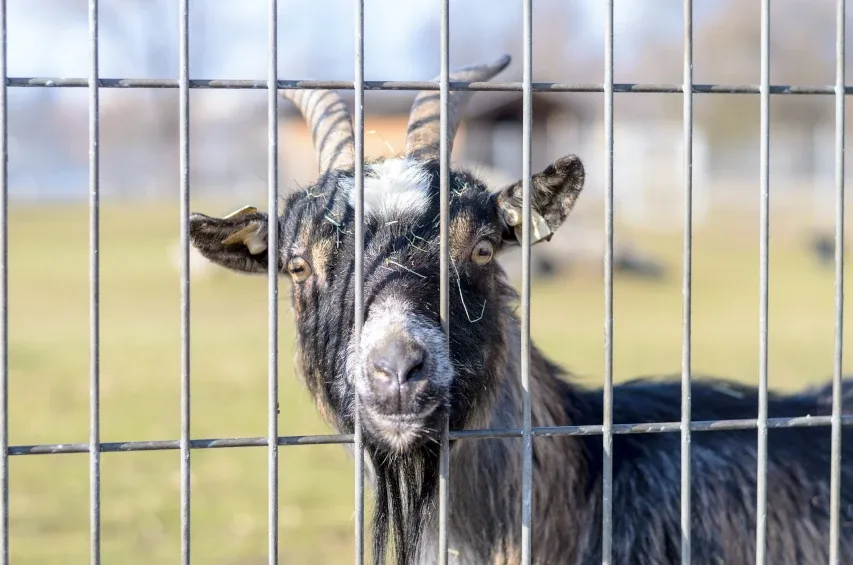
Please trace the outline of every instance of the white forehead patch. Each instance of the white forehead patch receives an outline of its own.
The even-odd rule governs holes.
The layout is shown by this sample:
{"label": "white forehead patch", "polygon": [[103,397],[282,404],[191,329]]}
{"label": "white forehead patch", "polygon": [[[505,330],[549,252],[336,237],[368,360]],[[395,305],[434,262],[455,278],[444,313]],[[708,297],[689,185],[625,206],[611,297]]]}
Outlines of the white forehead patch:
{"label": "white forehead patch", "polygon": [[[430,202],[430,177],[426,170],[416,161],[405,159],[391,159],[370,166],[365,170],[364,185],[364,211],[366,215],[388,219],[424,213],[428,209]],[[355,180],[347,180],[350,205],[355,206]]]}

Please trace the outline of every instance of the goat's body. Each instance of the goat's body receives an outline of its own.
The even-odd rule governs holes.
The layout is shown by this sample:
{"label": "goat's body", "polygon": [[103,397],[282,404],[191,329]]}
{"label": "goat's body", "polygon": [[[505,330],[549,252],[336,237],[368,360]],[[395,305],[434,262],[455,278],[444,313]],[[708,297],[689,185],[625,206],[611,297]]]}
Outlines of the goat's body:
{"label": "goat's body", "polygon": [[[680,562],[680,437],[679,433],[615,434],[613,444],[613,525],[612,562],[622,564],[663,565]],[[522,442],[518,439],[459,440],[451,461],[449,546],[452,552],[451,564],[512,564],[520,562]],[[592,564],[601,562],[602,472],[602,436],[561,436],[534,440],[533,561],[540,564]],[[757,432],[753,430],[694,432],[692,436],[692,562],[697,565],[744,565],[755,560]],[[825,427],[772,429],[768,432],[767,562],[782,565],[828,562],[831,431]],[[534,351],[532,362],[533,426],[601,424],[602,420],[602,392],[583,390],[561,379],[558,371]],[[613,423],[679,422],[681,387],[677,380],[638,380],[614,387]],[[754,388],[697,378],[692,387],[692,420],[756,418],[758,398]],[[791,417],[831,413],[831,386],[792,395],[769,395],[769,417]],[[853,432],[845,427],[843,434],[840,556],[853,554]],[[493,413],[476,427],[521,427],[517,359],[510,359],[502,397]],[[437,552],[437,515],[436,511],[421,545],[420,563],[433,563]],[[853,381],[844,381],[844,404],[848,413],[853,399]],[[511,339],[511,350],[516,349],[517,339]]]}
{"label": "goat's body", "polygon": [[[404,157],[365,165],[363,251],[359,257],[354,201],[356,138],[345,103],[334,91],[286,90],[307,121],[320,159],[320,175],[310,187],[293,192],[273,218],[249,205],[221,219],[194,213],[190,218],[191,241],[201,254],[232,271],[266,273],[271,263],[292,278],[291,303],[296,327],[299,371],[323,418],[342,433],[354,433],[357,395],[368,469],[376,487],[373,539],[374,563],[385,563],[388,546],[393,545],[396,565],[435,563],[437,534],[438,430],[446,416],[452,428],[521,428],[520,334],[508,304],[516,298],[494,257],[497,252],[524,241],[547,241],[566,220],[584,186],[585,170],[579,157],[567,154],[530,177],[529,215],[525,213],[525,183],[521,180],[493,191],[472,174],[453,168],[448,176],[449,218],[441,218],[441,139],[451,144],[468,92],[449,92],[448,120],[439,120],[441,102],[435,91],[422,91],[412,104]],[[602,443],[600,435],[535,438],[533,456],[532,554],[536,565],[601,563]],[[522,442],[517,439],[463,440],[452,446],[449,529],[452,563],[459,565],[520,563]],[[613,564],[664,565],[680,562],[680,443],[678,433],[615,435],[613,443]],[[692,439],[692,562],[697,565],[745,565],[755,558],[757,431],[695,432]],[[767,477],[767,561],[775,565],[827,563],[829,548],[831,431],[825,427],[769,430]],[[602,423],[602,392],[584,390],[561,378],[561,371],[533,349],[531,359],[532,424],[536,426],[594,425]],[[614,389],[614,423],[672,422],[680,420],[680,383],[636,381]],[[755,419],[758,401],[755,389],[711,381],[695,381],[692,392],[693,420]],[[840,556],[853,556],[853,432],[846,428],[843,440]],[[797,395],[769,397],[771,418],[829,414],[831,391],[826,387]],[[504,58],[450,73],[450,81],[478,82],[491,79],[510,62]],[[357,260],[362,266],[363,324],[356,335]],[[452,291],[447,295],[449,338],[444,335],[440,287],[449,273]],[[853,382],[844,388],[847,414],[853,407]],[[267,246],[270,231],[276,229],[278,247]],[[451,273],[441,272],[447,258]]]}

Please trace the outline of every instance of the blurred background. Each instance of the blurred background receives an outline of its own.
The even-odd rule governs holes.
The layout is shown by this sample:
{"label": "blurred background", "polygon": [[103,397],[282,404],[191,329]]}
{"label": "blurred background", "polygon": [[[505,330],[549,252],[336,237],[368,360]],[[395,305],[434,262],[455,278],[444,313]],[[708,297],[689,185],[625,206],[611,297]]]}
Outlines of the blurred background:
{"label": "blurred background", "polygon": [[[86,442],[88,437],[88,152],[86,88],[9,88],[9,188],[10,444]],[[101,429],[103,441],[174,439],[179,436],[180,401],[178,92],[174,89],[101,89]],[[675,94],[615,94],[615,170],[616,250],[614,378],[681,372],[681,282],[684,203],[682,96]],[[695,374],[714,374],[756,384],[759,355],[759,96],[696,94],[694,136],[693,367]],[[788,391],[829,378],[833,364],[834,97],[825,95],[771,97],[770,386]],[[534,95],[533,166],[538,169],[562,154],[577,153],[587,165],[587,185],[574,213],[552,242],[534,250],[533,338],[541,349],[575,373],[579,384],[601,386],[603,372],[604,110],[602,93]],[[267,283],[263,277],[239,277],[192,258],[192,437],[261,436],[267,432]],[[266,205],[267,127],[265,90],[191,90],[191,209],[219,216],[245,204]],[[266,563],[267,509],[266,449],[194,450],[192,457],[192,548],[196,564]],[[104,454],[102,462],[102,540],[105,563],[169,563],[179,557],[179,453],[171,452]],[[344,563],[353,559],[353,461],[340,446],[299,446],[280,449],[280,552],[284,563]],[[11,555],[14,563],[80,563],[88,560],[88,456],[78,455],[11,457]],[[10,77],[87,77],[89,53],[86,0],[8,0],[8,68]],[[178,78],[178,0],[101,0],[100,5],[100,75],[105,78]],[[265,80],[267,64],[267,1],[191,0],[190,77]],[[429,80],[439,73],[439,1],[365,0],[365,78],[369,80]],[[279,1],[279,79],[353,80],[353,3],[338,0]],[[604,2],[596,0],[534,0],[534,80],[584,84],[603,82]],[[615,0],[615,81],[619,83],[680,83],[683,75],[681,0]],[[760,17],[758,0],[694,0],[694,83],[758,84],[760,75]],[[771,83],[834,85],[835,5],[834,0],[775,0],[771,5]],[[498,186],[521,175],[521,93],[476,93],[456,140],[453,159]],[[451,1],[451,65],[455,67],[515,55],[500,81],[521,80],[522,3],[502,0]],[[328,433],[293,373],[287,281],[281,280],[281,435]],[[400,152],[413,92],[367,92],[365,149],[370,157]],[[307,184],[316,172],[315,155],[302,120],[285,101],[280,104],[281,190]],[[519,255],[501,259],[514,280],[519,273]]]}

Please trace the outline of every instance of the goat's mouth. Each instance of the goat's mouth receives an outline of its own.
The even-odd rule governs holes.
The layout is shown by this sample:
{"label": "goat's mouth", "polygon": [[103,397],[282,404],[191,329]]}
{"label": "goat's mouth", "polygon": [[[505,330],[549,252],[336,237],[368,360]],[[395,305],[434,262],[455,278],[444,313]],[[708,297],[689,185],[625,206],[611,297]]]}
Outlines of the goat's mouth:
{"label": "goat's mouth", "polygon": [[438,424],[441,402],[432,402],[416,412],[385,413],[368,404],[363,405],[367,425],[377,440],[390,447],[393,451],[400,452],[411,448],[430,440],[438,441],[439,428]]}

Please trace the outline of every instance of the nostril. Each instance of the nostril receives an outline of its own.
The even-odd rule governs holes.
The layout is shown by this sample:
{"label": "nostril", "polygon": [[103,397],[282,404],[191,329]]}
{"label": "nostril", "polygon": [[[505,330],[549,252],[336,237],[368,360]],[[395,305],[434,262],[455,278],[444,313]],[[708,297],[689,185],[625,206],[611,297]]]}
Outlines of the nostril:
{"label": "nostril", "polygon": [[374,376],[385,379],[389,379],[393,380],[396,376],[396,370],[394,369],[392,364],[383,359],[373,362],[372,367],[374,372]]}
{"label": "nostril", "polygon": [[424,360],[423,354],[418,361],[409,369],[405,378],[406,381],[415,380],[423,376]]}

